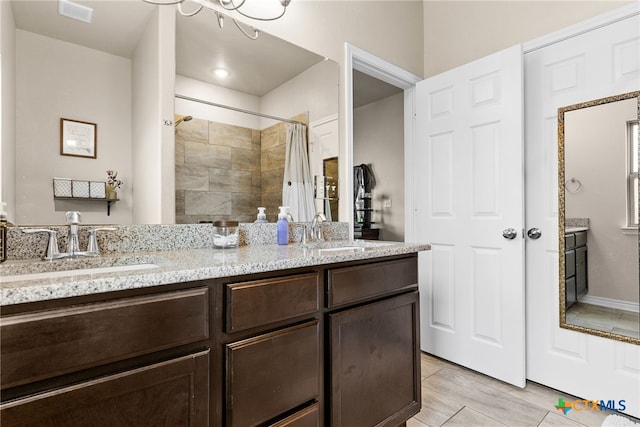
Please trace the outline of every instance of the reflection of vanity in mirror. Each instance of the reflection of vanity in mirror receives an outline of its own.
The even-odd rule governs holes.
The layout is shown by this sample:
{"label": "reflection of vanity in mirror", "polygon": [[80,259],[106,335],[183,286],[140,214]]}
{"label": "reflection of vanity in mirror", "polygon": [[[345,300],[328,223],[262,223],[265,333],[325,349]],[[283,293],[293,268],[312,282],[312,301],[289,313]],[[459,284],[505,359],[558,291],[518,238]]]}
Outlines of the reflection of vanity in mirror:
{"label": "reflection of vanity in mirror", "polygon": [[[151,129],[159,120],[136,117],[136,103],[150,108],[159,102],[149,87],[142,89],[136,87],[140,47],[157,8],[138,0],[120,2],[92,1],[94,24],[88,25],[58,15],[55,1],[12,2],[17,34],[16,55],[18,60],[16,92],[16,183],[3,180],[2,187],[15,186],[15,198],[15,222],[19,224],[61,224],[66,210],[81,210],[86,223],[109,223],[156,222],[171,215],[136,215],[141,210],[134,200],[148,186],[158,186],[158,170],[163,180],[173,173],[167,165],[152,164],[160,159],[153,152],[133,156],[141,136],[148,137],[149,132],[166,144],[171,123],[165,123],[161,129]],[[311,142],[314,122],[338,113],[338,65],[323,57],[261,32],[257,40],[249,40],[232,24],[219,29],[214,12],[204,11],[193,17],[183,17],[176,13],[176,68],[175,93],[285,119],[304,117]],[[257,207],[264,205],[263,162],[276,170],[275,162],[284,160],[284,151],[262,156],[244,156],[250,151],[246,145],[230,148],[211,165],[199,163],[186,171],[183,162],[185,137],[199,123],[217,123],[227,131],[252,129],[263,133],[272,128],[284,129],[284,122],[175,99],[175,117],[164,117],[165,121],[191,115],[193,120],[181,122],[178,127],[176,161],[173,167],[180,176],[176,176],[176,222],[196,222],[200,220],[229,219],[251,222],[256,219]],[[125,184],[119,192],[120,200],[107,219],[103,204],[53,201],[51,185],[53,176],[102,181],[106,169],[117,169]],[[58,120],[64,116],[98,123],[98,150],[96,159],[64,159],[57,155]],[[192,191],[208,191],[211,185],[223,198],[224,212],[215,209],[215,198],[201,197],[192,207],[191,216],[185,211],[185,185],[195,184]],[[212,69],[222,64],[233,67],[227,83],[213,82]],[[229,183],[249,186],[252,197],[228,189]],[[273,185],[269,184],[268,206],[281,204]],[[312,174],[322,174],[322,157],[311,159]],[[143,210],[166,208],[163,201],[160,208],[144,202]],[[42,77],[43,61],[48,69],[47,78]],[[68,72],[69,66],[77,69],[77,75]],[[56,101],[42,103],[42,97]],[[205,213],[200,208],[205,204],[209,209]],[[275,207],[266,212],[275,215]],[[249,63],[249,59],[262,61]]]}
{"label": "reflection of vanity in mirror", "polygon": [[640,343],[639,297],[640,291],[638,220],[638,127],[640,92],[632,92],[560,108],[558,112],[559,161],[559,234],[560,260],[560,319],[561,327],[629,342]]}

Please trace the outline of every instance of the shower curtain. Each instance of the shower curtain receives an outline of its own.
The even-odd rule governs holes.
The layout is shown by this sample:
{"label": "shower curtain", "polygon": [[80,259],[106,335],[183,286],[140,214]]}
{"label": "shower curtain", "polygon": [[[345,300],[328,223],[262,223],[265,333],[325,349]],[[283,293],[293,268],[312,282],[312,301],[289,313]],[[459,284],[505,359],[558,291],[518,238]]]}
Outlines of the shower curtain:
{"label": "shower curtain", "polygon": [[302,124],[296,123],[287,125],[286,153],[282,196],[283,206],[288,206],[295,221],[304,222],[312,221],[315,214],[313,186],[307,152],[306,126]]}

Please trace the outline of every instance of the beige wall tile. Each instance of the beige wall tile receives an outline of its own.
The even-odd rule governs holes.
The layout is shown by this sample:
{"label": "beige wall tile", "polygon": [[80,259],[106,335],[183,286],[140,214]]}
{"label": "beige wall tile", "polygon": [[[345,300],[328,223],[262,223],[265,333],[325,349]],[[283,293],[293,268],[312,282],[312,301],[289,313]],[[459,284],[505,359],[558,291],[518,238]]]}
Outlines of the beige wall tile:
{"label": "beige wall tile", "polygon": [[232,205],[231,200],[231,194],[222,192],[194,191],[185,191],[185,215],[226,215],[231,214]]}
{"label": "beige wall tile", "polygon": [[254,191],[252,180],[253,173],[250,171],[244,171],[224,169],[210,168],[209,171],[209,176],[210,190],[218,192],[245,193],[250,193]]}
{"label": "beige wall tile", "polygon": [[182,215],[183,217],[185,214],[185,191],[183,190],[176,190],[175,201],[176,212],[176,216]]}
{"label": "beige wall tile", "polygon": [[231,148],[231,168],[235,170],[252,171],[260,171],[260,151],[256,150],[251,150],[236,148]]}
{"label": "beige wall tile", "polygon": [[205,144],[194,142],[187,142],[185,145],[185,165],[202,165],[210,167],[231,169],[231,148],[222,146]]}
{"label": "beige wall tile", "polygon": [[193,166],[177,166],[176,168],[176,190],[194,190],[207,191],[209,188],[209,175],[207,167],[197,165]]}
{"label": "beige wall tile", "polygon": [[253,149],[253,129],[224,124],[214,122],[210,122],[209,140],[209,144],[219,145],[247,149]]}
{"label": "beige wall tile", "polygon": [[180,140],[176,139],[175,144],[175,164],[178,165],[182,166],[184,165],[185,153],[185,144],[183,140]]}
{"label": "beige wall tile", "polygon": [[208,143],[209,139],[209,121],[195,118],[189,121],[181,122],[176,128],[176,140],[193,142]]}
{"label": "beige wall tile", "polygon": [[261,183],[263,195],[265,193],[278,192],[282,193],[282,188],[284,173],[284,168],[280,168],[282,169],[262,171],[261,178]]}

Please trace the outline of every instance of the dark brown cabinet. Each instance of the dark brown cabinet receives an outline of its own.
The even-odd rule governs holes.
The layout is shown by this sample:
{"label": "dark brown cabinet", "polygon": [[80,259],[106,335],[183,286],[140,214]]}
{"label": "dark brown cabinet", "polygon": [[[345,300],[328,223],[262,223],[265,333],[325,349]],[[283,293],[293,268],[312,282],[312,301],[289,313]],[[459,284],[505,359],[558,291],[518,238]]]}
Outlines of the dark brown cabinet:
{"label": "dark brown cabinet", "polygon": [[[421,403],[419,344],[419,312],[416,259],[412,258],[396,260],[333,270],[329,272],[328,291],[328,305],[343,308],[328,312],[330,379],[329,397],[331,425],[337,427],[398,426],[419,411]],[[353,306],[344,308],[347,301]]]}
{"label": "dark brown cabinet", "polygon": [[97,427],[130,426],[165,426],[169,427],[186,426],[206,426],[208,422],[208,382],[209,350],[194,354],[80,383],[3,404],[1,415],[2,424],[8,426],[68,427],[87,426]]}
{"label": "dark brown cabinet", "polygon": [[4,426],[139,426],[143,425],[166,426],[206,426],[209,422],[209,351],[205,345],[189,346],[209,338],[209,289],[204,287],[192,289],[84,303],[69,303],[50,308],[3,316],[0,320],[1,358],[3,401],[0,405],[0,417]]}
{"label": "dark brown cabinet", "polygon": [[237,281],[231,279],[224,286],[221,322],[225,328],[218,345],[224,355],[222,376],[225,384],[224,426],[243,427],[268,425],[297,426],[320,425],[319,403],[323,371],[322,367],[321,308],[321,271],[313,271],[255,280]]}
{"label": "dark brown cabinet", "polygon": [[417,254],[371,259],[110,293],[7,307],[0,317],[0,384],[1,392],[0,415],[3,426],[144,426],[242,427],[399,426],[420,410],[420,383],[418,329]]}
{"label": "dark brown cabinet", "polygon": [[565,234],[565,304],[567,308],[576,303],[579,297],[587,293],[588,289],[587,236],[587,231],[580,231]]}

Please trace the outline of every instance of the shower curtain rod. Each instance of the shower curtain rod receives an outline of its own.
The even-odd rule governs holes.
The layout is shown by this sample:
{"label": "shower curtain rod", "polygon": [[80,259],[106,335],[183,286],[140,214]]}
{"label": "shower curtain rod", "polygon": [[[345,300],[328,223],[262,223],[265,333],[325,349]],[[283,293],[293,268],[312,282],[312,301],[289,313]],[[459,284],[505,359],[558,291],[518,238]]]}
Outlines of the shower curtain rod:
{"label": "shower curtain rod", "polygon": [[299,121],[288,119],[278,117],[266,114],[254,112],[236,107],[233,107],[199,99],[177,94],[175,94],[175,97],[181,99],[201,103],[221,108],[232,110],[238,112],[249,114],[261,117],[284,122],[293,123],[298,123],[306,126],[306,124]]}

